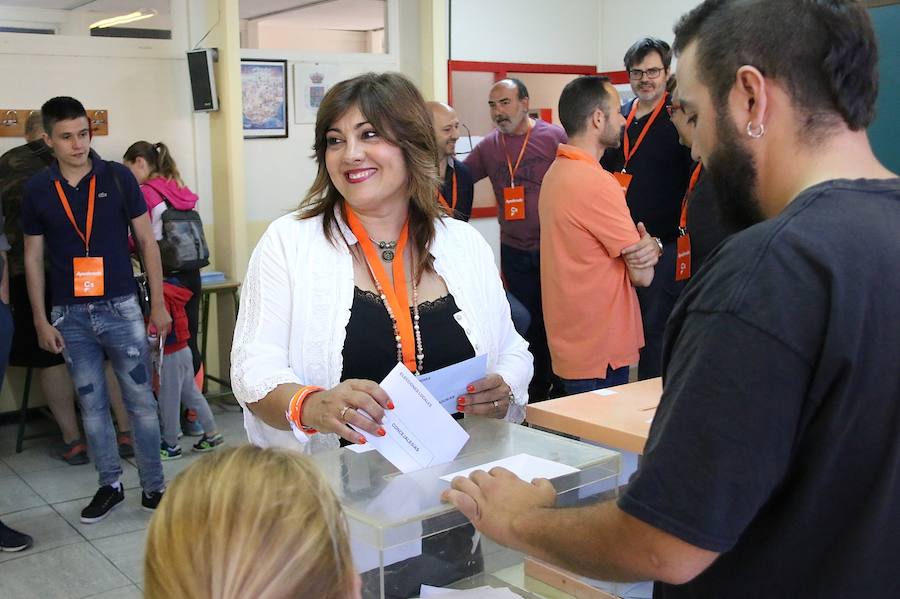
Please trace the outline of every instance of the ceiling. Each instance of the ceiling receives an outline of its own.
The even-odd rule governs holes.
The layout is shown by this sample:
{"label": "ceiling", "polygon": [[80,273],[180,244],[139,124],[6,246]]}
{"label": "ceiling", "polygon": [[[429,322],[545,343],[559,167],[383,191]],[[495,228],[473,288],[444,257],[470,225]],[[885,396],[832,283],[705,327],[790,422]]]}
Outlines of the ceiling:
{"label": "ceiling", "polygon": [[240,0],[240,18],[250,20],[261,19],[285,22],[311,29],[332,29],[366,31],[385,28],[385,0]]}
{"label": "ceiling", "polygon": [[15,7],[62,10],[74,10],[78,9],[95,12],[125,14],[143,9],[155,9],[160,14],[169,14],[170,0],[0,0],[0,6],[11,6]]}
{"label": "ceiling", "polygon": [[[239,0],[239,14],[241,19],[261,19],[282,21],[312,29],[332,29],[366,31],[385,28],[385,0]],[[170,0],[0,0],[0,6],[64,10],[76,10],[114,14],[124,14],[142,9],[155,9],[161,15],[168,14],[170,10]]]}

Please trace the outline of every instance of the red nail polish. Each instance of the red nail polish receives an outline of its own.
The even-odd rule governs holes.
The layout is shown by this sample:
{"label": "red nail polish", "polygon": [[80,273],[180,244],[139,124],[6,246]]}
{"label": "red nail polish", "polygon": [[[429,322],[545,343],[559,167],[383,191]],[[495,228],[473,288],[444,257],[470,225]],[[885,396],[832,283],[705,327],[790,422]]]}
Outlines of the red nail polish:
{"label": "red nail polish", "polygon": [[472,386],[471,384],[467,386],[467,390],[469,393],[473,393],[475,392],[475,388],[473,384]]}
{"label": "red nail polish", "polygon": [[383,437],[387,434],[386,433],[385,429],[381,428],[380,427],[377,431],[377,435]]}
{"label": "red nail polish", "polygon": [[388,409],[392,410],[395,409],[395,405],[394,404],[390,399],[387,404]]}
{"label": "red nail polish", "polygon": [[460,405],[464,405],[466,402],[465,398],[461,396],[459,398],[458,396],[457,403]]}
{"label": "red nail polish", "polygon": [[363,445],[361,444],[366,444],[366,442],[367,442],[365,437],[360,436],[358,439],[358,444]]}

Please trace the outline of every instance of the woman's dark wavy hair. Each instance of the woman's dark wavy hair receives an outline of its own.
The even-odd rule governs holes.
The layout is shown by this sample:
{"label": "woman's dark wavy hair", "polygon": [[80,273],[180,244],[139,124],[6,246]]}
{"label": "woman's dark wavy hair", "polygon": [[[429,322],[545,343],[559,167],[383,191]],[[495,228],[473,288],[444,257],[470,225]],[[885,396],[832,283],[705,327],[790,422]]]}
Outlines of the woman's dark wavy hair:
{"label": "woman's dark wavy hair", "polygon": [[299,207],[299,218],[304,219],[322,215],[325,235],[332,243],[336,243],[336,221],[334,207],[339,205],[344,216],[344,199],[334,185],[327,171],[325,161],[327,131],[351,108],[356,106],[381,137],[400,148],[403,154],[408,172],[410,242],[415,247],[417,259],[415,273],[417,277],[432,267],[429,249],[435,234],[435,219],[443,215],[435,196],[439,185],[438,172],[438,152],[429,112],[420,93],[410,80],[398,73],[368,73],[338,83],[327,92],[319,107],[315,129],[314,154],[318,167],[316,178]]}
{"label": "woman's dark wavy hair", "polygon": [[874,31],[866,9],[855,0],[707,0],[681,18],[675,27],[675,53],[680,54],[692,42],[697,41],[697,60],[700,78],[710,89],[710,94],[721,111],[725,106],[738,69],[744,65],[753,65],[766,76],[780,81],[788,91],[795,107],[806,113],[801,128],[808,142],[815,143],[841,120],[854,132],[865,128],[873,121],[878,90],[877,47]]}

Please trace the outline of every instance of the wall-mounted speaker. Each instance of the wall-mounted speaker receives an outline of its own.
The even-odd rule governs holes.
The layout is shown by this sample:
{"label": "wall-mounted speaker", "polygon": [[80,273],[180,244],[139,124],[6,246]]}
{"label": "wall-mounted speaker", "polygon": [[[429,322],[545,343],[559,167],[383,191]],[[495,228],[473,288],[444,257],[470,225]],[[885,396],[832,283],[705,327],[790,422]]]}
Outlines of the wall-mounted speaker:
{"label": "wall-mounted speaker", "polygon": [[198,49],[187,51],[187,56],[194,111],[217,111],[219,107],[213,65],[216,49]]}

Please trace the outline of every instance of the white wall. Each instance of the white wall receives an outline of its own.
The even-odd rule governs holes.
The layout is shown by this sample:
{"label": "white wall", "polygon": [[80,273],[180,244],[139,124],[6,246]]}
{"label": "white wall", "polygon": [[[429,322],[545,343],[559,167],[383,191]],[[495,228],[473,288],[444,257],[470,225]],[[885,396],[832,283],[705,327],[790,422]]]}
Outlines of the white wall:
{"label": "white wall", "polygon": [[543,0],[451,0],[451,60],[594,65],[599,51],[599,0],[562,0],[554,2]]}
{"label": "white wall", "polygon": [[673,28],[680,16],[699,4],[699,0],[630,0],[626,2],[619,0],[599,0],[601,4],[600,9],[600,58],[598,64],[598,71],[615,71],[624,69],[623,59],[625,52],[634,42],[643,37],[656,37],[664,40],[671,44],[674,40]]}
{"label": "white wall", "polygon": [[305,29],[292,22],[266,21],[250,21],[247,28],[247,47],[251,48],[309,52],[364,53],[369,51],[369,33],[362,31],[329,30],[321,29]]}

